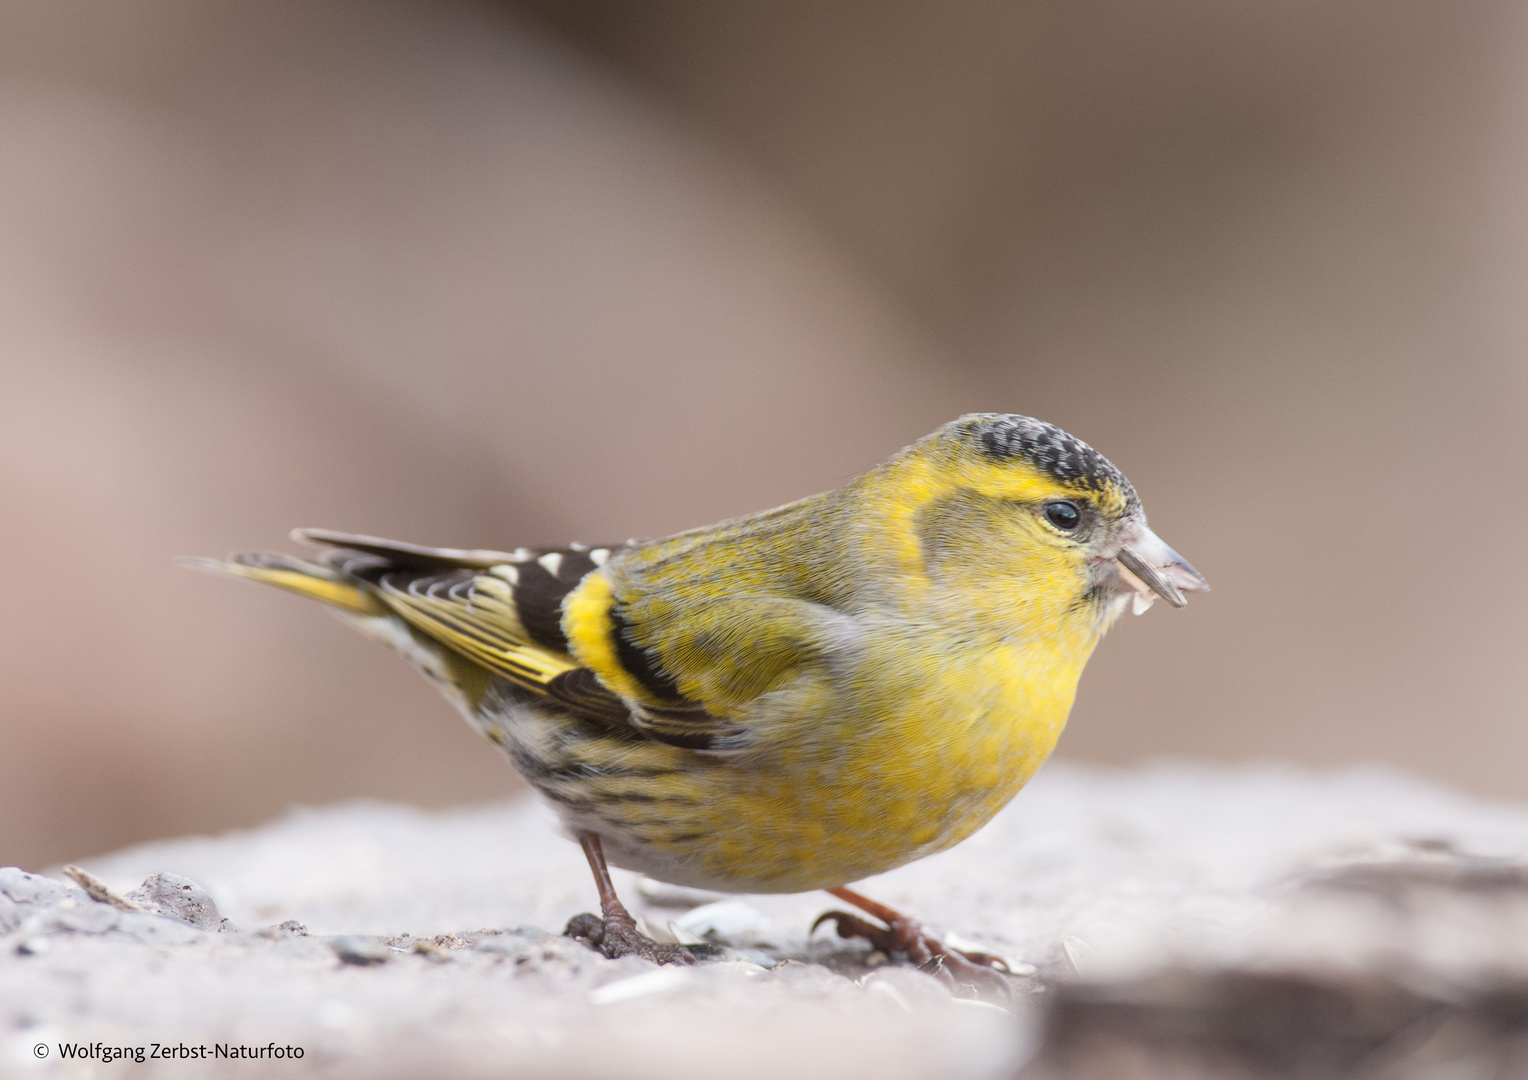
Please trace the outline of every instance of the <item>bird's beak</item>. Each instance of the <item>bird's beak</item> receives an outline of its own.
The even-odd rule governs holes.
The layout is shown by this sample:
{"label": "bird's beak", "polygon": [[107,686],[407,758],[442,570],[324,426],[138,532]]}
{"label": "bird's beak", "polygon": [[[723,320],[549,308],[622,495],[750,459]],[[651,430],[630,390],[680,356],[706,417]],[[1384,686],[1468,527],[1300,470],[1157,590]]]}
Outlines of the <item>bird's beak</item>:
{"label": "bird's beak", "polygon": [[1185,607],[1185,591],[1210,591],[1210,585],[1197,570],[1142,523],[1133,529],[1115,557],[1121,579],[1134,590],[1133,609],[1135,614],[1144,613],[1158,595],[1176,608]]}

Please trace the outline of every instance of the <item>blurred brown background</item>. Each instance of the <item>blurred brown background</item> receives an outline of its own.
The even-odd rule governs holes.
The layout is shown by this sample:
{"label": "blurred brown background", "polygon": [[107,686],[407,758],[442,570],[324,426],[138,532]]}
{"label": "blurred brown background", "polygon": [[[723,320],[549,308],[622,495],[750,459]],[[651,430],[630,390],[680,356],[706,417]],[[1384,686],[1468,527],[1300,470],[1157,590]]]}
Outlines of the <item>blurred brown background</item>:
{"label": "blurred brown background", "polygon": [[0,496],[6,601],[0,628],[0,862],[36,866],[154,836],[253,823],[289,804],[370,795],[443,805],[512,790],[512,772],[398,660],[296,599],[180,571],[175,554],[286,548],[289,526],[317,525],[469,547],[661,534],[832,487],[964,410],[1024,411],[1055,421],[1101,448],[1137,482],[1157,530],[1211,577],[1215,594],[1120,626],[1089,668],[1062,754],[1116,762],[1158,755],[1391,763],[1487,793],[1528,797],[1523,554],[1528,422],[1528,15],[1514,3],[1151,0],[503,3],[498,5],[106,0],[0,2]]}

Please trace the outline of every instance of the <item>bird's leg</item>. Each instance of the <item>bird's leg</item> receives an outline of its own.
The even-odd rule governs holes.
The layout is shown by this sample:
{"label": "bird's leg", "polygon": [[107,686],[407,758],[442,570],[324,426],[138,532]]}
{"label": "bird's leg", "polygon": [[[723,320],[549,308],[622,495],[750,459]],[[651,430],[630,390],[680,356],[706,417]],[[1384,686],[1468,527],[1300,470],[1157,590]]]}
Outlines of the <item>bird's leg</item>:
{"label": "bird's leg", "polygon": [[600,837],[593,832],[579,831],[577,836],[593,873],[600,901],[602,918],[586,912],[575,915],[564,930],[565,935],[585,942],[612,959],[634,955],[658,964],[673,963],[691,964],[695,962],[691,953],[681,945],[658,943],[639,932],[635,920],[618,898],[603,855]]}
{"label": "bird's leg", "polygon": [[862,938],[887,955],[901,955],[916,966],[941,976],[953,983],[966,983],[981,987],[1002,984],[1001,975],[1009,974],[1008,967],[1001,957],[981,952],[959,950],[947,945],[916,920],[847,888],[839,887],[827,891],[839,899],[862,910],[884,923],[884,928],[848,912],[830,911],[823,914],[813,924],[813,931],[824,922],[832,922],[841,938]]}

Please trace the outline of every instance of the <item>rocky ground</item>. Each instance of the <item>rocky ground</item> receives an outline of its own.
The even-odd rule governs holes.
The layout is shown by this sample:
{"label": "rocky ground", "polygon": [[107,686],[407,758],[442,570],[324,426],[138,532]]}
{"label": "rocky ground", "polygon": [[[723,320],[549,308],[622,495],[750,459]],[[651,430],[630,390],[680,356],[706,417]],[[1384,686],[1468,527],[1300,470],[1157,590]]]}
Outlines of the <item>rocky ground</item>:
{"label": "rocky ground", "polygon": [[685,970],[607,959],[557,933],[572,913],[593,907],[593,889],[577,848],[557,835],[548,812],[529,800],[439,813],[366,802],[292,813],[257,830],[149,844],[82,863],[96,900],[65,873],[0,872],[0,1074],[52,1076],[238,1076],[815,1077],[1482,1077],[1528,1075],[1528,807],[1481,803],[1393,773],[1165,765],[1111,772],[1053,763],[991,826],[955,850],[863,884],[863,891],[1009,960],[1017,975],[987,1000],[809,926],[833,901],[824,895],[725,898],[680,891],[617,873],[617,885],[655,934],[711,944],[712,960]]}

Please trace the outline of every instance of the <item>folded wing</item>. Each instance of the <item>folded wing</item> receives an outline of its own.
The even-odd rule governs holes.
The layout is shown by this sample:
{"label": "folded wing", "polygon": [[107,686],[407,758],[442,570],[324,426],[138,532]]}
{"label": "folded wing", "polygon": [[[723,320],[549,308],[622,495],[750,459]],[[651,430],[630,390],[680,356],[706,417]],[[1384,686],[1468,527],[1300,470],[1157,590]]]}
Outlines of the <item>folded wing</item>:
{"label": "folded wing", "polygon": [[416,632],[527,691],[588,720],[683,748],[706,749],[736,730],[708,715],[703,706],[679,698],[656,710],[634,709],[595,673],[572,656],[562,628],[563,600],[585,577],[623,549],[621,545],[521,549],[511,552],[427,547],[360,535],[310,529],[295,531],[296,538],[330,548],[316,561],[261,554],[231,556],[228,560],[187,560],[191,565],[286,588],[361,616],[394,615]]}

